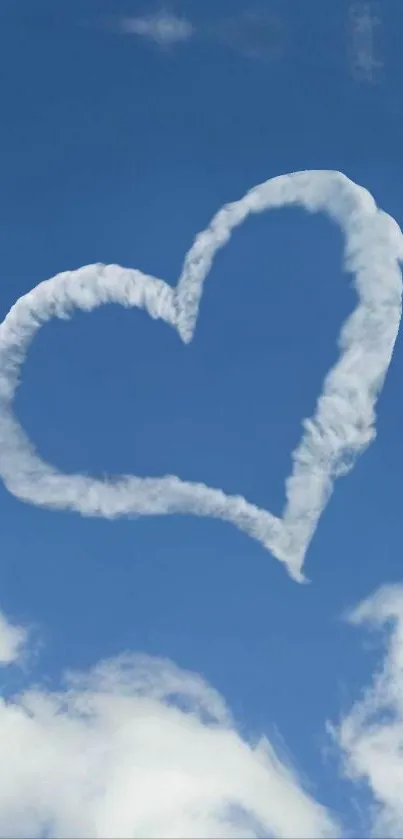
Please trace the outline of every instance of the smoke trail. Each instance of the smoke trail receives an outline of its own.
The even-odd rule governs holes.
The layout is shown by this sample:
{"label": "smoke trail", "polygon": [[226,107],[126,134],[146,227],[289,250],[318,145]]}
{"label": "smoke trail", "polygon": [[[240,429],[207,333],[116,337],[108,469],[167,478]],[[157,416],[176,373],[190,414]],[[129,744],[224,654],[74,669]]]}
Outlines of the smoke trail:
{"label": "smoke trail", "polygon": [[[331,494],[335,477],[349,472],[358,456],[375,438],[375,404],[389,365],[400,322],[402,282],[399,261],[403,261],[403,236],[395,220],[378,208],[370,193],[337,171],[306,171],[278,176],[252,189],[241,199],[223,206],[187,253],[176,290],[161,280],[134,270],[112,265],[92,265],[59,274],[39,284],[15,303],[0,326],[0,473],[8,490],[20,499],[44,507],[75,510],[84,515],[108,517],[180,513],[209,516],[229,521],[257,540],[285,565],[291,577],[301,582],[304,557],[321,514]],[[69,318],[74,308],[89,311],[107,302],[145,309],[152,318],[160,318],[177,330],[185,344],[190,341],[195,331],[203,285],[217,250],[226,244],[233,230],[251,213],[298,204],[310,211],[324,211],[339,224],[345,236],[345,267],[354,274],[359,301],[356,309],[343,325],[339,341],[342,355],[327,375],[314,417],[303,422],[304,435],[293,455],[293,470],[286,482],[286,503],[282,519],[247,502],[243,497],[229,495],[201,484],[186,482],[177,477],[143,478],[127,475],[114,482],[60,472],[39,457],[13,414],[12,404],[22,365],[31,340],[40,327],[52,317]]]}

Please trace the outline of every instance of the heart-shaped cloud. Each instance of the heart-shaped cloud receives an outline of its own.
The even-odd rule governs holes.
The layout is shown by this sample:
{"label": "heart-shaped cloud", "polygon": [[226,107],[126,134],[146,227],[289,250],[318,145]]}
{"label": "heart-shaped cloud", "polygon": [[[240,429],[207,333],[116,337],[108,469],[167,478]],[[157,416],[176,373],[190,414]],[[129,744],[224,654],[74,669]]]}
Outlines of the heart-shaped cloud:
{"label": "heart-shaped cloud", "polygon": [[[375,437],[375,404],[391,359],[401,316],[402,279],[399,262],[403,260],[403,235],[395,220],[378,208],[370,193],[337,171],[314,170],[281,175],[253,188],[242,199],[224,206],[197,238],[185,258],[182,272],[175,290],[161,280],[133,269],[98,264],[59,274],[39,284],[15,303],[0,326],[0,473],[9,491],[23,500],[45,507],[72,509],[89,516],[150,515],[180,513],[217,517],[231,522],[257,540],[287,566],[288,573],[301,582],[303,560],[321,513],[331,494],[334,478],[349,471],[357,457]],[[345,236],[345,267],[354,274],[359,304],[343,325],[339,341],[342,355],[326,377],[313,419],[305,420],[303,438],[293,454],[293,470],[286,482],[286,504],[282,519],[237,497],[201,484],[186,482],[177,477],[143,478],[126,475],[113,482],[90,478],[79,474],[63,474],[43,461],[36,453],[13,413],[12,404],[25,354],[36,331],[52,317],[68,318],[75,307],[87,312],[107,302],[145,309],[152,318],[160,318],[177,330],[185,344],[193,338],[204,281],[217,250],[228,241],[232,232],[250,213],[299,203],[309,211],[325,211],[339,224]]]}

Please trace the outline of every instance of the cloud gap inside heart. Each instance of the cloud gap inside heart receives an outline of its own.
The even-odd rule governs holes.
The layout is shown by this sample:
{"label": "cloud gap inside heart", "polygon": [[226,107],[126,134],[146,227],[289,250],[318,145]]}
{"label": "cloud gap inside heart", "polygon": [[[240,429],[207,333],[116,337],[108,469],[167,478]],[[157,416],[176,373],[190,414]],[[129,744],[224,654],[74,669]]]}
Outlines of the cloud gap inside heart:
{"label": "cloud gap inside heart", "polygon": [[[280,514],[285,501],[283,477],[290,468],[290,453],[299,441],[302,418],[312,414],[324,375],[337,359],[336,341],[340,325],[353,308],[356,297],[341,269],[343,243],[340,230],[323,215],[309,216],[300,208],[283,208],[248,220],[232,236],[231,245],[218,254],[203,296],[198,330],[187,348],[164,323],[152,321],[144,312],[126,310],[115,304],[104,305],[90,314],[76,311],[70,321],[51,320],[36,334],[24,367],[24,377],[15,400],[16,415],[44,458],[63,471],[81,471],[101,477],[129,471],[141,476],[178,473],[187,480],[199,480],[233,494],[242,492],[250,501]],[[249,262],[245,295],[245,257]],[[304,265],[304,278],[298,276],[299,265]]]}

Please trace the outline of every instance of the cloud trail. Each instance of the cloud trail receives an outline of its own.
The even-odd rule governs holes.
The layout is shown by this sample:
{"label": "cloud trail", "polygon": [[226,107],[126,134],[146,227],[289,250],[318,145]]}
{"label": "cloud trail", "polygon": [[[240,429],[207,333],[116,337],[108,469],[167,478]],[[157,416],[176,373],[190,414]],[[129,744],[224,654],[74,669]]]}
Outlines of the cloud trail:
{"label": "cloud trail", "polygon": [[264,737],[252,744],[239,733],[222,697],[197,674],[181,670],[168,660],[126,653],[114,659],[101,662],[88,672],[68,673],[58,692],[34,684],[18,695],[3,700],[0,690],[0,735],[3,755],[0,764],[0,837],[105,837],[109,836],[178,839],[258,839],[263,836],[279,839],[315,839],[340,836],[340,829],[330,812],[306,792],[298,775]]}
{"label": "cloud trail", "polygon": [[[37,285],[14,304],[0,326],[0,473],[8,490],[20,499],[43,507],[75,510],[84,515],[107,517],[182,513],[214,517],[231,522],[257,540],[284,564],[292,577],[301,582],[304,557],[321,514],[331,494],[335,478],[350,471],[356,459],[375,437],[375,404],[389,365],[400,322],[402,282],[399,261],[403,260],[403,236],[395,220],[379,209],[370,193],[337,171],[315,170],[281,175],[258,185],[239,200],[224,206],[195,240],[186,256],[176,289],[161,280],[134,269],[98,264],[59,274]],[[177,331],[185,344],[194,336],[203,286],[217,250],[227,244],[233,230],[251,213],[298,204],[310,212],[325,212],[339,224],[345,236],[345,268],[354,274],[359,305],[343,325],[339,341],[341,352],[338,362],[327,375],[314,417],[303,421],[303,437],[293,454],[293,470],[286,482],[286,505],[281,519],[243,499],[199,483],[191,483],[174,476],[143,478],[127,475],[112,483],[78,474],[63,474],[40,458],[13,414],[13,402],[22,364],[36,331],[53,317],[69,318],[75,308],[88,312],[107,302],[145,309],[152,318],[160,318]]]}

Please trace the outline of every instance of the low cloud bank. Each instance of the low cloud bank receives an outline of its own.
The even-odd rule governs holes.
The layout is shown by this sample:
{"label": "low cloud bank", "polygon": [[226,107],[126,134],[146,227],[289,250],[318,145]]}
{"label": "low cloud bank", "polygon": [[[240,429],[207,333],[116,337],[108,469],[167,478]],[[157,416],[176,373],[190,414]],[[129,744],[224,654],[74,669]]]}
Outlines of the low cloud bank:
{"label": "low cloud bank", "polygon": [[[265,737],[252,744],[240,734],[221,696],[199,676],[181,670],[171,662],[142,655],[128,654],[100,663],[88,672],[66,674],[63,690],[55,692],[34,684],[18,696],[0,700],[0,740],[3,748],[0,764],[0,835],[4,837],[119,837],[213,839],[320,837],[338,837],[337,825],[327,811],[305,791],[295,771],[280,757]],[[5,650],[10,661],[12,647],[17,655],[17,646],[13,640]],[[9,626],[3,637],[13,638],[14,628]]]}
{"label": "low cloud bank", "polygon": [[381,836],[385,839],[400,839],[403,835],[403,585],[383,586],[347,616],[352,624],[382,633],[384,660],[379,664],[372,681],[337,728],[331,727],[334,738],[341,750],[344,770],[347,777],[355,781],[364,782],[374,802],[369,815],[371,835],[375,837]]}

